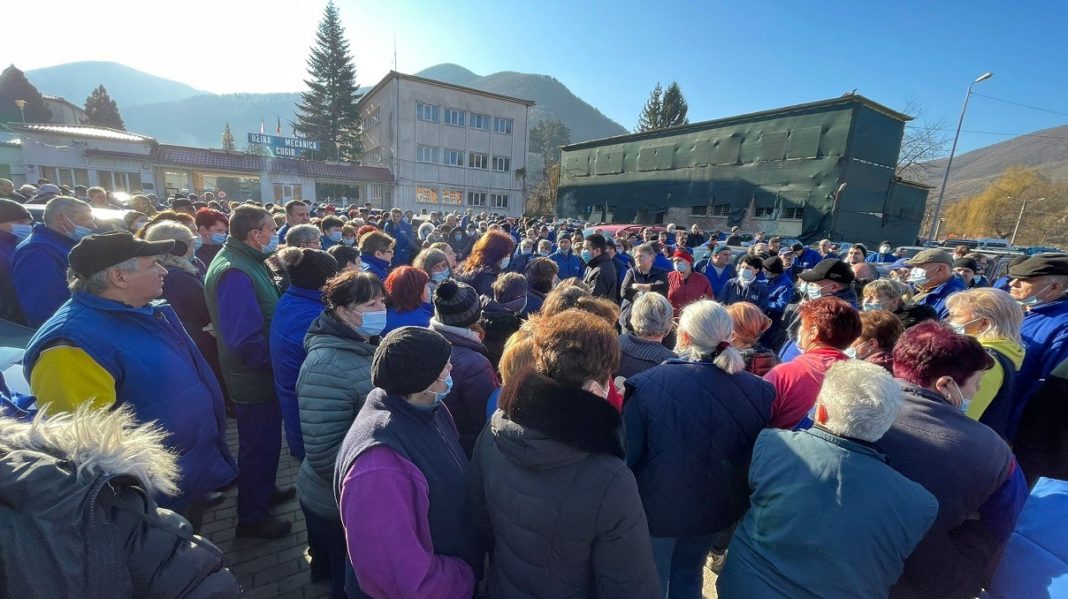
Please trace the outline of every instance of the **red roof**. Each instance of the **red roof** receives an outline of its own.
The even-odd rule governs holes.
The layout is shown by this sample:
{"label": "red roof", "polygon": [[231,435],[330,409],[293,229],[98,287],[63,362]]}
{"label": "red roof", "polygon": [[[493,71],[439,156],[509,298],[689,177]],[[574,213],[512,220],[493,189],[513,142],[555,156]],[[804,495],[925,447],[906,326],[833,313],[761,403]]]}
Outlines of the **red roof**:
{"label": "red roof", "polygon": [[334,164],[317,161],[264,157],[238,152],[233,152],[160,144],[154,157],[158,161],[171,165],[198,168],[291,174],[313,177],[374,182],[393,182],[393,176],[387,168],[342,164]]}

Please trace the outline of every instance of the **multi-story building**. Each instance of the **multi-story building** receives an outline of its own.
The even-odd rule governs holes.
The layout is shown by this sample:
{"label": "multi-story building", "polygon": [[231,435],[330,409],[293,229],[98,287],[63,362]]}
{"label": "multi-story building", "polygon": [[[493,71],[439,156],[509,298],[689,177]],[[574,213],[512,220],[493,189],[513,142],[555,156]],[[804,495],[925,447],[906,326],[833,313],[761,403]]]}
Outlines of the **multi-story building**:
{"label": "multi-story building", "polygon": [[525,202],[527,141],[529,109],[535,102],[390,71],[358,104],[363,123],[363,165],[385,167],[395,175],[393,198],[382,198],[382,205],[420,212],[465,210],[484,211],[516,216],[523,214]]}

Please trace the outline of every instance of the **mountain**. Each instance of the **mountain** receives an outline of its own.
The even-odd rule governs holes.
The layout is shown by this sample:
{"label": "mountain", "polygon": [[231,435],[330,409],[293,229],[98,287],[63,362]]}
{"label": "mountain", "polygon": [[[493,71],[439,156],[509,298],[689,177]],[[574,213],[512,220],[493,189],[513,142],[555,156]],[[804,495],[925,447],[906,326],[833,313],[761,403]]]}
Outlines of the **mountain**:
{"label": "mountain", "polygon": [[121,112],[124,116],[127,108],[136,105],[179,100],[206,93],[186,84],[149,74],[115,62],[83,61],[26,71],[28,80],[44,94],[63,97],[75,104],[82,105],[93,89],[102,84],[106,87],[110,96],[116,101]]}
{"label": "mountain", "polygon": [[448,63],[444,63],[419,71],[416,75],[426,78],[469,87],[473,87],[481,77],[469,70],[459,65]]}
{"label": "mountain", "polygon": [[237,148],[244,150],[247,144],[247,133],[259,133],[262,120],[265,133],[274,134],[280,117],[282,125],[282,134],[288,136],[293,134],[289,123],[295,120],[295,106],[299,99],[299,93],[273,93],[269,94],[228,94],[222,95],[206,94],[175,101],[131,106],[120,110],[128,130],[151,136],[162,142],[199,147],[221,147],[221,136],[226,123],[230,124]]}
{"label": "mountain", "polygon": [[[1055,180],[1068,181],[1068,124],[1023,135],[955,156],[952,169],[945,193],[945,201],[951,202],[976,194],[1010,166],[1019,165],[1036,168],[1042,173]],[[937,198],[947,160],[943,159],[930,163],[932,167],[922,182],[934,187],[929,195],[931,199]]]}

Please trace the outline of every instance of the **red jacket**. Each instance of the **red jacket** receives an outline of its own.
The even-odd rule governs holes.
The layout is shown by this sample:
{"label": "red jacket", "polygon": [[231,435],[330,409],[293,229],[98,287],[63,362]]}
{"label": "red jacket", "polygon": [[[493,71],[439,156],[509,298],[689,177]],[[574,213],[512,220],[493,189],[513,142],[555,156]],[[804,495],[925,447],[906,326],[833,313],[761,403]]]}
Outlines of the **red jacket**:
{"label": "red jacket", "polygon": [[792,429],[806,416],[813,406],[821,387],[826,371],[836,362],[848,359],[846,355],[836,349],[824,347],[807,351],[789,362],[777,365],[763,377],[775,387],[776,397],[772,405],[769,427],[788,429]]}
{"label": "red jacket", "polygon": [[673,271],[668,273],[668,298],[674,308],[675,316],[678,316],[685,306],[704,298],[714,299],[714,295],[708,278],[703,274],[696,272],[691,272],[689,277],[684,280],[679,272]]}

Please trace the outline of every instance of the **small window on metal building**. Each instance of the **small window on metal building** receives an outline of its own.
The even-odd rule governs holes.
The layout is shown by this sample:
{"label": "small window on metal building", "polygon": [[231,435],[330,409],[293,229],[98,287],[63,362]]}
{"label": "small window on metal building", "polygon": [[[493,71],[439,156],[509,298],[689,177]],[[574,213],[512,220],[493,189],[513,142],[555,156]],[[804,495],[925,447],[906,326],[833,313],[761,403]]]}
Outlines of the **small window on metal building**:
{"label": "small window on metal building", "polygon": [[729,216],[730,212],[731,204],[716,204],[712,206],[712,216]]}
{"label": "small window on metal building", "polygon": [[706,216],[708,212],[708,206],[691,206],[691,216]]}

